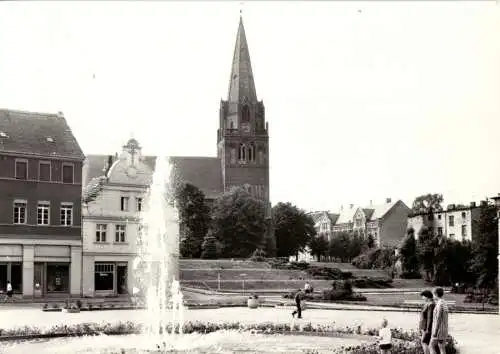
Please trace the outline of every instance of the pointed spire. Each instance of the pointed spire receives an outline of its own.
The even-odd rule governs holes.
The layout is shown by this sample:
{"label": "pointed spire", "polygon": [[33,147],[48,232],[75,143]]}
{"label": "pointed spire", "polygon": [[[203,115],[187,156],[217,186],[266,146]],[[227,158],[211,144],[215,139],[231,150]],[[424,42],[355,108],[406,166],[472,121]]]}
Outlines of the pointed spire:
{"label": "pointed spire", "polygon": [[228,101],[232,103],[241,102],[248,100],[248,102],[256,102],[257,98],[255,86],[251,64],[249,51],[244,28],[240,9],[240,20],[236,40],[231,72],[228,96]]}

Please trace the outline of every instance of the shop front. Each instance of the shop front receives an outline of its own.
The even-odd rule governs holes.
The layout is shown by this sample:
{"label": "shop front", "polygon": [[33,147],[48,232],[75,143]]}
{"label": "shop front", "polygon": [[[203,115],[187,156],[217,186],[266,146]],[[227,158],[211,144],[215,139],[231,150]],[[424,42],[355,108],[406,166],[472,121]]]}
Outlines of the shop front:
{"label": "shop front", "polygon": [[95,262],[94,267],[94,288],[96,296],[111,296],[128,295],[128,262]]}
{"label": "shop front", "polygon": [[15,294],[22,294],[22,262],[0,262],[0,291],[4,293],[6,292],[7,284],[9,282],[11,283],[13,290]]}
{"label": "shop front", "polygon": [[34,294],[36,297],[66,295],[70,292],[70,262],[35,262],[34,267]]}

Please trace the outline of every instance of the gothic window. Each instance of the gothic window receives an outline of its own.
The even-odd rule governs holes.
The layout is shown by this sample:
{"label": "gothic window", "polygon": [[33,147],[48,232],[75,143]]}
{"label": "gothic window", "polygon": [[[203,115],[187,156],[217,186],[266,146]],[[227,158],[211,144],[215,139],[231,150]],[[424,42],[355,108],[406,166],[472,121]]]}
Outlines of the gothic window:
{"label": "gothic window", "polygon": [[250,120],[250,111],[248,106],[246,105],[245,104],[242,108],[242,122],[249,122]]}
{"label": "gothic window", "polygon": [[241,161],[245,161],[246,159],[246,146],[244,144],[240,144],[238,154],[238,160]]}
{"label": "gothic window", "polygon": [[232,121],[230,121],[230,129],[233,130],[234,128],[234,122]]}
{"label": "gothic window", "polygon": [[230,160],[232,164],[236,163],[236,150],[235,148],[231,148],[230,153]]}
{"label": "gothic window", "polygon": [[248,148],[248,160],[252,162],[254,162],[256,159],[256,151],[255,146],[252,142]]}

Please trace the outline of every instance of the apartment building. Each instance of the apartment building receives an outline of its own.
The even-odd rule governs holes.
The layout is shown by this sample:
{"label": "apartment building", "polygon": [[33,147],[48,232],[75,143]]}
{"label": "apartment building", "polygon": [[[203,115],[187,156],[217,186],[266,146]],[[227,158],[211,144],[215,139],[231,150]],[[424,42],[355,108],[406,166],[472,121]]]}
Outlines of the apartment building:
{"label": "apartment building", "polygon": [[[476,202],[471,202],[468,206],[451,204],[444,210],[431,213],[413,213],[408,218],[408,226],[414,228],[417,239],[420,231],[423,227],[428,228],[431,233],[451,239],[462,241],[472,241],[476,233],[480,216],[480,206],[476,205]],[[480,203],[486,203],[485,201]]]}
{"label": "apartment building", "polygon": [[0,289],[5,290],[7,280],[11,282],[15,293],[28,297],[81,295],[81,261],[82,257],[81,216],[82,167],[84,155],[63,114],[50,114],[1,109],[0,114]]}

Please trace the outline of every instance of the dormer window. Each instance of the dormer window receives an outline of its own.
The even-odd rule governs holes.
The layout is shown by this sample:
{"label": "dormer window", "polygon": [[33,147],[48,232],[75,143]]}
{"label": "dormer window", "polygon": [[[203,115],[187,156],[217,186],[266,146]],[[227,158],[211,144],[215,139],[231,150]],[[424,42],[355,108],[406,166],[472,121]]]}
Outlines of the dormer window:
{"label": "dormer window", "polygon": [[2,131],[0,131],[0,137],[3,138],[8,138],[8,137],[7,133],[6,133]]}

